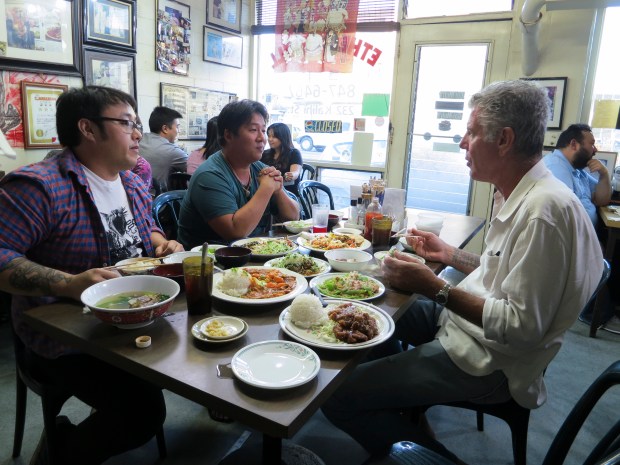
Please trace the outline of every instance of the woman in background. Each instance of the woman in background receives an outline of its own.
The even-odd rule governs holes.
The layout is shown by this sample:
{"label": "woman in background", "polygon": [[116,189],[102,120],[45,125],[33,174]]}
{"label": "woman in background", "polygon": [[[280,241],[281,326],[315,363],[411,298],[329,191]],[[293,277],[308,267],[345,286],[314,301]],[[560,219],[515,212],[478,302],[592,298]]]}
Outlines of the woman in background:
{"label": "woman in background", "polygon": [[221,149],[218,139],[217,116],[210,119],[207,124],[206,139],[205,143],[201,148],[194,151],[189,155],[187,163],[187,174],[193,174],[199,165],[207,159],[211,155]]}
{"label": "woman in background", "polygon": [[282,174],[284,181],[284,188],[298,196],[298,191],[299,177],[301,173],[303,161],[300,151],[293,146],[292,137],[289,127],[283,123],[274,123],[268,127],[267,134],[270,148],[264,152],[261,161],[268,165],[276,167]]}

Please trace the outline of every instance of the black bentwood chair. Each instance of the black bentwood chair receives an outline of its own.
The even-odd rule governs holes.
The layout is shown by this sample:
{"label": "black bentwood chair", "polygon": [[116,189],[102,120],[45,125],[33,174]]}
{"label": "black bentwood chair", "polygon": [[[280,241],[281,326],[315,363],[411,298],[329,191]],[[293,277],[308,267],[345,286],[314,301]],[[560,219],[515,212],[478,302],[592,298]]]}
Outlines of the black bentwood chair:
{"label": "black bentwood chair", "polygon": [[175,190],[185,190],[188,188],[189,182],[191,178],[191,174],[183,172],[174,172],[169,175],[168,180],[168,191]]}
{"label": "black bentwood chair", "polygon": [[301,183],[301,181],[310,180],[316,180],[316,168],[310,164],[304,163],[302,165],[302,171],[299,178]]}
{"label": "black bentwood chair", "polygon": [[[589,387],[575,405],[564,421],[547,452],[541,465],[562,465],[565,461],[577,435],[588,417],[604,394],[612,387],[620,384],[620,361],[616,361],[607,368]],[[391,449],[389,455],[380,459],[367,461],[365,465],[455,465],[449,460],[433,451],[411,442],[403,441],[394,444]],[[584,461],[582,465],[615,465],[620,464],[620,418],[601,438]]]}
{"label": "black bentwood chair", "polygon": [[319,190],[326,194],[329,200],[330,209],[334,211],[334,200],[330,188],[326,185],[317,181],[301,181],[298,186],[299,195],[304,214],[307,219],[312,218],[312,204],[320,203],[319,200]]}

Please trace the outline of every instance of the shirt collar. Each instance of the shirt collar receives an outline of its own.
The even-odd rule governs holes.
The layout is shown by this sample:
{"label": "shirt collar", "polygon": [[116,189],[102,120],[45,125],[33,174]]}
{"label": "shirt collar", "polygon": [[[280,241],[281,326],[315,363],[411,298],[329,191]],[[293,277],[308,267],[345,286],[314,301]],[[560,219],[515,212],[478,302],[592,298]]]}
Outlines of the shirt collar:
{"label": "shirt collar", "polygon": [[507,220],[516,212],[531,189],[541,180],[553,175],[552,174],[541,159],[538,163],[531,168],[522,178],[512,192],[508,199],[506,199],[497,214],[496,219],[503,222]]}

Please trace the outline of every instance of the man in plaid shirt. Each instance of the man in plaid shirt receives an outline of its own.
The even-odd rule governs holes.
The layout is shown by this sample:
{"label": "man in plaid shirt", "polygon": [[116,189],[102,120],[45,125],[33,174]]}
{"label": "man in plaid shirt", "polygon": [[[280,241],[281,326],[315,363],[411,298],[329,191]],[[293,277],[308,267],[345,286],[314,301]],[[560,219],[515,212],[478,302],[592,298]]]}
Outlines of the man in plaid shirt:
{"label": "man in plaid shirt", "polygon": [[[56,123],[60,142],[65,148],[59,156],[12,171],[0,181],[0,216],[3,226],[0,230],[0,290],[13,294],[12,317],[15,331],[27,348],[27,357],[32,369],[55,382],[64,384],[75,396],[94,409],[92,414],[76,426],[64,419],[58,425],[60,464],[100,464],[110,457],[140,446],[153,437],[164,422],[166,411],[161,389],[58,342],[28,327],[20,317],[24,310],[65,298],[79,300],[83,290],[95,283],[118,276],[117,272],[104,269],[122,259],[137,256],[164,256],[184,249],[175,241],[168,241],[154,223],[151,213],[151,198],[147,188],[131,170],[137,162],[139,142],[142,136],[142,126],[136,123],[136,101],[129,95],[111,88],[90,86],[83,89],[72,89],[61,95],[57,102]],[[38,453],[35,463],[45,463],[45,453]]]}

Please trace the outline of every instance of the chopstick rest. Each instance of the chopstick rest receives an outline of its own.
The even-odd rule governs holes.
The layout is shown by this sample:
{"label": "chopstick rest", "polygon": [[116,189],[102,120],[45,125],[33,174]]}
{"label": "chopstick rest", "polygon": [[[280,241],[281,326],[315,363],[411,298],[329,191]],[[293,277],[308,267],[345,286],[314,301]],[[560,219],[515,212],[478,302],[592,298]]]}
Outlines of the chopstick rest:
{"label": "chopstick rest", "polygon": [[140,336],[135,339],[135,341],[136,347],[141,348],[146,348],[150,346],[151,344],[151,337],[149,336]]}

